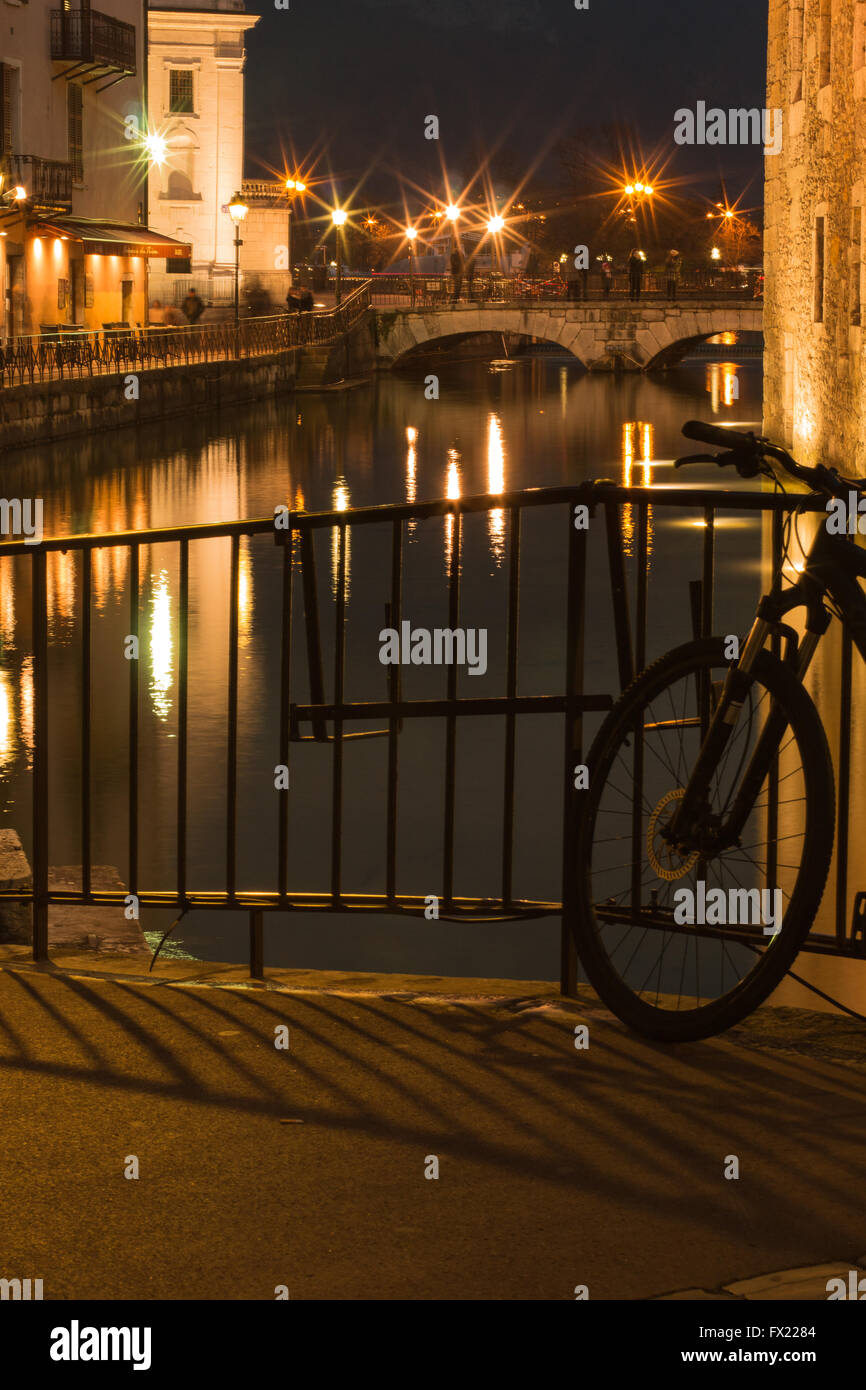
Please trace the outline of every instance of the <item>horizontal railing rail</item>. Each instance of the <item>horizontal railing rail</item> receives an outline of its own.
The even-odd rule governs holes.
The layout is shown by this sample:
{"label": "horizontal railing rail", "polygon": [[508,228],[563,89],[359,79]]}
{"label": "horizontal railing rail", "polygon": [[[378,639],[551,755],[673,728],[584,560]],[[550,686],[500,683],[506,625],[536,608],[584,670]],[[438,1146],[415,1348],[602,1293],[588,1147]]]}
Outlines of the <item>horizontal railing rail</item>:
{"label": "horizontal railing rail", "polygon": [[[274,517],[209,524],[0,543],[0,563],[13,558],[28,565],[32,631],[32,890],[0,890],[0,901],[33,904],[35,958],[48,957],[48,905],[113,905],[121,909],[132,893],[141,905],[185,914],[194,909],[244,910],[250,913],[250,970],[257,977],[262,972],[264,911],[383,912],[424,916],[431,885],[406,885],[400,865],[399,792],[404,726],[429,719],[443,725],[441,855],[435,886],[443,917],[464,921],[522,920],[562,914],[562,990],[573,993],[577,974],[569,920],[576,909],[571,840],[577,811],[571,771],[583,760],[587,720],[604,712],[648,660],[652,611],[649,594],[652,528],[664,517],[694,513],[701,577],[685,587],[683,609],[693,636],[713,632],[719,525],[733,517],[767,518],[761,535],[767,588],[783,557],[783,522],[791,510],[823,511],[823,499],[701,488],[631,487],[594,482],[571,486],[311,513],[277,508]],[[123,889],[108,891],[94,887],[94,690],[108,679],[94,660],[94,580],[99,552],[111,551],[123,561],[127,593],[126,640],[142,636],[144,568],[154,547],[171,547],[176,600],[175,856],[168,883],[151,881],[142,869],[141,676],[137,659],[126,663],[127,859]],[[453,664],[443,672],[444,693],[408,694],[400,664],[387,667],[384,697],[361,696],[349,661],[350,557],[359,534],[377,527],[387,628],[399,631],[408,613],[407,550],[425,524],[444,525],[443,612],[452,631],[475,600],[471,568],[474,518],[486,516],[501,543],[501,679],[497,692],[467,693]],[[292,744],[326,749],[329,760],[319,781],[329,789],[328,884],[313,890],[289,832],[289,791],[275,799],[272,870],[254,889],[241,887],[238,848],[241,547],[268,536],[276,544],[275,597],[262,606],[280,694],[269,735],[275,767],[289,769]],[[225,841],[212,857],[222,876],[221,888],[193,883],[189,860],[191,578],[201,544],[220,540],[227,544],[227,613],[211,618],[228,637],[225,655]],[[58,551],[77,567],[79,594],[80,888],[50,887],[53,807],[48,781],[49,747],[54,736],[49,707],[49,573]],[[518,892],[517,739],[519,721],[542,716],[559,720],[562,874],[547,894]],[[466,719],[498,718],[503,729],[497,890],[481,897],[462,892],[457,880],[459,733]],[[379,891],[360,891],[346,873],[348,747],[354,739],[382,739],[383,824]],[[561,673],[546,690],[526,689],[521,656],[521,612],[527,582],[548,581],[553,539],[559,536],[564,610],[556,656]],[[840,782],[833,932],[812,931],[804,949],[853,957],[866,955],[866,943],[848,920],[849,850],[845,779]],[[845,637],[839,698],[838,762],[847,768],[851,751],[851,647]],[[611,677],[606,689],[588,687],[585,651],[605,650]],[[539,516],[548,528],[533,570],[523,544]],[[590,584],[600,572],[611,620],[597,591],[589,603]],[[587,507],[592,526],[577,526],[577,508]],[[321,582],[322,555],[329,557],[330,583]]]}

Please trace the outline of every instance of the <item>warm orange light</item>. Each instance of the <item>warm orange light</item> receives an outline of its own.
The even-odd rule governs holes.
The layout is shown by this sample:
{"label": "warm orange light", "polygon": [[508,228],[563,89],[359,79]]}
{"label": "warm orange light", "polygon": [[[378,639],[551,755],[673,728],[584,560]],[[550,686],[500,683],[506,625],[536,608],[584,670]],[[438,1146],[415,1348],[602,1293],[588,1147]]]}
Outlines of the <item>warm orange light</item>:
{"label": "warm orange light", "polygon": [[493,234],[496,234],[502,231],[505,225],[504,217],[497,214],[490,218],[487,224],[487,231]]}
{"label": "warm orange light", "polygon": [[445,215],[450,222],[456,222],[460,215],[460,210],[456,205],[452,204],[445,208]]}

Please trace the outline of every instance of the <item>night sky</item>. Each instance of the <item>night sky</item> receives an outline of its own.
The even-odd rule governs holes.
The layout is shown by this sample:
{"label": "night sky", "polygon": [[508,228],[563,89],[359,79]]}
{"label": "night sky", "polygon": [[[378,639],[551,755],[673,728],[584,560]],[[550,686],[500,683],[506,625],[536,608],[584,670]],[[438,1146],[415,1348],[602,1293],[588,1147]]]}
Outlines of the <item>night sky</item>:
{"label": "night sky", "polygon": [[[608,122],[632,122],[645,154],[676,151],[672,174],[699,178],[708,192],[725,176],[736,194],[751,181],[750,202],[760,201],[760,151],[734,148],[676,149],[672,138],[674,110],[702,101],[725,108],[765,106],[766,0],[590,0],[589,11],[576,11],[572,0],[291,0],[287,11],[250,0],[247,8],[264,16],[247,38],[247,177],[263,177],[292,165],[292,152],[307,171],[315,154],[318,174],[334,173],[341,194],[367,174],[366,189],[388,198],[394,168],[432,187],[440,155],[457,185],[477,169],[481,152],[498,146],[508,166],[524,169],[547,148],[540,175],[553,181],[562,176],[557,143]],[[434,112],[440,118],[440,142],[424,140],[424,117]]]}

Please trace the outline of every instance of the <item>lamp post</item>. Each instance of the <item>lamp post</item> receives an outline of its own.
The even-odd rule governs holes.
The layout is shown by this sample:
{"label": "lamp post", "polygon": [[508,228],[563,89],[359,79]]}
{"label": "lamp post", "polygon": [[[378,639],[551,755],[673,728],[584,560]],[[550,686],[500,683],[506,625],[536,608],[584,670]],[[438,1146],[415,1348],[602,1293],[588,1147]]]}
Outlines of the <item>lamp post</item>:
{"label": "lamp post", "polygon": [[451,225],[452,235],[452,258],[457,251],[460,257],[459,272],[455,274],[452,269],[452,302],[457,304],[462,287],[463,273],[462,251],[458,237],[457,224],[460,214],[460,209],[454,204],[449,204],[445,210],[445,216]]}
{"label": "lamp post", "polygon": [[287,179],[285,184],[288,201],[287,244],[288,278],[288,288],[290,292],[293,287],[292,242],[292,197],[297,194],[303,194],[306,190],[306,185],[298,179]]}
{"label": "lamp post", "polygon": [[236,330],[239,320],[239,249],[243,243],[240,238],[240,227],[248,212],[248,207],[243,201],[240,193],[236,191],[229,204],[229,212],[235,227],[234,247],[235,251],[234,308],[234,319]]}
{"label": "lamp post", "polygon": [[332,209],[332,221],[336,231],[336,265],[335,288],[335,307],[339,308],[341,303],[342,279],[342,229],[347,220],[347,213],[342,209]]}
{"label": "lamp post", "polygon": [[496,271],[501,271],[500,255],[500,244],[499,237],[505,226],[505,220],[501,215],[496,214],[488,220],[486,229],[492,238],[493,252],[493,269]]}
{"label": "lamp post", "polygon": [[410,303],[413,308],[415,304],[415,241],[417,237],[417,229],[413,226],[408,226],[405,234],[409,243],[410,275]]}

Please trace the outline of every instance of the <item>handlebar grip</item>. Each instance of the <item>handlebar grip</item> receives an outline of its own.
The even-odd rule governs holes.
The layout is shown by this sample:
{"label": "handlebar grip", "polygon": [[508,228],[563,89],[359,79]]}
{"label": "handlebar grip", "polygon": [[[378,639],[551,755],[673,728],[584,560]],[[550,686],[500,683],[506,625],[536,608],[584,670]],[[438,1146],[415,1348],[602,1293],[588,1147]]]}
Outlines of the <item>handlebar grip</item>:
{"label": "handlebar grip", "polygon": [[717,447],[733,450],[744,450],[753,451],[755,446],[755,436],[696,420],[690,420],[683,425],[682,434],[686,437]]}

